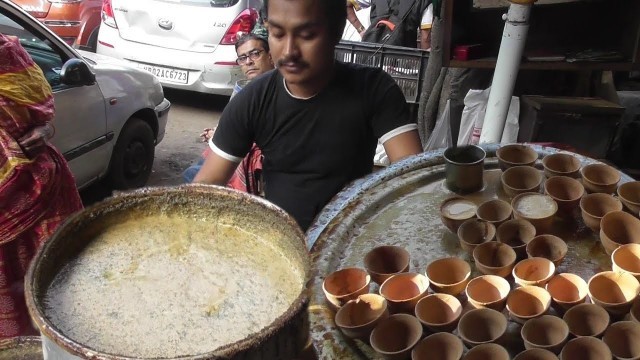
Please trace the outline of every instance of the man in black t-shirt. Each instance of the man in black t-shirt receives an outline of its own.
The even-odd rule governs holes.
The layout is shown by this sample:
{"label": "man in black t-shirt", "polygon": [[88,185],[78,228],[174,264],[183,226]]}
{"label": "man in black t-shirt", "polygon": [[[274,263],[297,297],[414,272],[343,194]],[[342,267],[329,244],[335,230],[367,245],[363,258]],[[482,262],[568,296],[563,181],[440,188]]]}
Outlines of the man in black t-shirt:
{"label": "man in black t-shirt", "polygon": [[371,172],[377,139],[382,142],[391,162],[422,151],[416,125],[411,121],[403,94],[392,78],[381,70],[336,62],[334,58],[334,49],[340,38],[346,21],[346,11],[343,0],[265,0],[266,24],[269,31],[269,44],[277,69],[262,75],[253,81],[232,99],[224,111],[213,139],[214,149],[193,182],[216,184],[225,184],[235,168],[254,142],[262,149],[264,154],[263,173],[265,184],[265,197],[292,215],[305,231],[326,203],[349,182]]}

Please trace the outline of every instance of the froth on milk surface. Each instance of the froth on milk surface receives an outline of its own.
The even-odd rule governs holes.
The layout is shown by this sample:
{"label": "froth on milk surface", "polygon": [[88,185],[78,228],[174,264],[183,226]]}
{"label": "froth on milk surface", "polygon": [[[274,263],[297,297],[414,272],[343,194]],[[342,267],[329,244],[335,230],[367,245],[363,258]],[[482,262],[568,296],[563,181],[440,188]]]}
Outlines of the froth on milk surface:
{"label": "froth on milk surface", "polygon": [[532,194],[530,195],[526,195],[519,199],[516,205],[516,211],[527,217],[532,218],[544,218],[550,215],[552,215],[555,209],[554,200],[549,197],[545,195],[539,194]]}
{"label": "froth on milk surface", "polygon": [[444,204],[443,211],[446,216],[452,219],[466,219],[472,217],[476,213],[477,207],[473,202],[465,199],[454,199]]}
{"label": "froth on milk surface", "polygon": [[71,262],[66,265],[54,279],[45,296],[45,315],[64,335],[96,351],[124,356],[145,358],[186,356],[210,352],[220,347],[243,339],[269,325],[279,316],[283,314],[300,293],[304,285],[304,274],[298,272],[283,255],[255,234],[248,233],[232,225],[216,225],[192,219],[162,215],[138,218],[110,227],[99,235]]}

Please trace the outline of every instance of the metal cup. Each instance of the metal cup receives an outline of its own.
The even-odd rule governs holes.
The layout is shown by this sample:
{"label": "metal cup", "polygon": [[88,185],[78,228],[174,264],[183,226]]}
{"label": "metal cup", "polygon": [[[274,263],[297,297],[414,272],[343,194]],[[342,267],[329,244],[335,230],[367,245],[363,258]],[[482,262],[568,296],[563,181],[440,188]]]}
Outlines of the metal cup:
{"label": "metal cup", "polygon": [[481,147],[474,145],[465,145],[467,146],[451,147],[444,151],[446,182],[447,188],[451,191],[460,194],[466,194],[476,192],[483,188],[483,170],[486,153]]}

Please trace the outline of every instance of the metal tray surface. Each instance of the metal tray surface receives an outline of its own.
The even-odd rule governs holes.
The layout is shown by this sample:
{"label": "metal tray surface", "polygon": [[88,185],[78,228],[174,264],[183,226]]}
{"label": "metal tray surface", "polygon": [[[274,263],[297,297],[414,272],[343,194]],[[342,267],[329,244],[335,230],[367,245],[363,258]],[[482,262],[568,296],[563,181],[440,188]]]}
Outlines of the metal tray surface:
{"label": "metal tray surface", "polygon": [[[426,153],[400,162],[353,183],[340,192],[325,208],[307,234],[307,244],[311,249],[313,262],[312,279],[309,284],[311,300],[309,310],[313,345],[318,359],[381,359],[370,346],[363,342],[346,338],[334,324],[335,313],[326,304],[322,288],[323,279],[332,272],[345,267],[363,267],[363,256],[371,249],[380,245],[398,245],[408,250],[411,255],[410,271],[424,274],[427,264],[441,257],[460,257],[472,265],[472,278],[481,274],[476,270],[472,257],[461,248],[457,237],[441,223],[439,212],[440,202],[453,194],[444,185],[444,160],[440,151]],[[570,251],[556,271],[577,273],[587,281],[594,273],[611,269],[611,262],[600,244],[599,237],[584,225],[578,213],[574,219],[563,220],[556,217],[552,233],[566,240]],[[483,190],[465,197],[477,203],[496,197],[510,202],[510,198],[503,192],[500,181],[501,174],[495,155],[496,145],[483,146],[487,152]],[[511,321],[503,344],[514,354],[523,349],[519,326]],[[562,151],[553,148],[530,145],[539,153],[539,159],[546,155]],[[584,165],[598,161],[572,153],[579,158]],[[621,183],[634,180],[623,172]],[[378,286],[372,283],[371,292],[378,292]]]}

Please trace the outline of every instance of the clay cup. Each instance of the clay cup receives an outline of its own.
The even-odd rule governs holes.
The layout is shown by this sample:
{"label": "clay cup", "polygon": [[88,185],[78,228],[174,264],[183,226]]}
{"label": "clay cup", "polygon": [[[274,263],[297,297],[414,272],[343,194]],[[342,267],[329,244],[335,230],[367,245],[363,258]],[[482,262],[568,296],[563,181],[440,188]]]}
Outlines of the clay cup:
{"label": "clay cup", "polygon": [[604,215],[601,221],[600,238],[602,244],[607,254],[611,255],[615,249],[622,245],[632,243],[640,243],[640,220],[636,218],[632,215],[623,211],[613,211]]}
{"label": "clay cup", "polygon": [[614,211],[622,211],[623,206],[620,200],[608,194],[598,193],[591,194],[588,194],[583,197],[580,202],[581,215],[584,222],[592,231],[597,232],[600,230],[600,225],[602,217],[608,213]]}
{"label": "clay cup", "polygon": [[557,355],[547,350],[537,348],[533,349],[529,349],[522,352],[517,355],[513,360],[558,360]]}
{"label": "clay cup", "polygon": [[429,280],[430,286],[433,291],[437,293],[443,293],[453,295],[457,295],[464,291],[471,275],[471,267],[467,262],[458,258],[451,257],[436,260],[428,264],[426,271],[426,275]]}
{"label": "clay cup", "polygon": [[332,273],[326,277],[323,283],[323,290],[327,300],[335,309],[339,308],[349,301],[355,299],[359,296],[369,292],[370,282],[370,277],[365,270],[357,268],[346,268]]}
{"label": "clay cup", "polygon": [[597,164],[591,164],[584,166],[581,170],[582,180],[586,191],[590,193],[601,193],[610,194],[614,193],[621,178],[621,175],[619,171],[612,167],[604,164],[599,163]]}
{"label": "clay cup", "polygon": [[580,176],[581,162],[573,155],[561,153],[546,155],[542,160],[545,175],[548,179],[555,176],[566,176],[576,178]]}
{"label": "clay cup", "polygon": [[565,176],[555,176],[545,181],[545,193],[551,197],[557,202],[559,214],[567,216],[572,214],[579,206],[580,200],[585,192],[583,185],[577,180],[573,178]]}
{"label": "clay cup", "polygon": [[463,354],[464,346],[461,340],[456,336],[450,333],[440,332],[428,336],[418,343],[418,344],[413,350],[411,360],[460,360]]}
{"label": "clay cup", "polygon": [[614,250],[611,256],[612,264],[612,270],[619,272],[626,272],[632,275],[640,281],[640,244],[625,244]]}
{"label": "clay cup", "polygon": [[538,286],[542,287],[555,275],[555,266],[553,262],[545,258],[539,257],[534,257],[532,258],[524,259],[515,265],[512,273],[515,283],[522,286]]}
{"label": "clay cup", "polygon": [[507,297],[511,289],[509,282],[502,277],[491,275],[482,275],[471,280],[468,284],[466,289],[466,293],[468,301],[473,308],[489,308],[494,310],[501,311],[505,308]]}
{"label": "clay cup", "polygon": [[581,277],[577,275],[569,273],[561,273],[552,277],[545,287],[552,297],[552,305],[558,313],[563,314],[569,309],[577,305],[585,302],[588,294],[588,287],[586,281]]}
{"label": "clay cup", "polygon": [[462,306],[459,300],[454,296],[446,294],[430,294],[418,301],[415,310],[415,315],[424,326],[432,332],[450,332],[456,328],[462,312]]}
{"label": "clay cup", "polygon": [[364,262],[365,268],[370,275],[372,280],[376,283],[380,285],[387,279],[393,275],[406,272],[409,270],[410,262],[410,255],[408,251],[398,246],[387,245],[383,246],[379,246],[371,250],[365,255]]}
{"label": "clay cup", "polygon": [[628,321],[621,321],[611,325],[606,331],[602,340],[609,348],[616,359],[633,360],[640,360],[640,323]]}
{"label": "clay cup", "polygon": [[442,222],[448,229],[454,233],[456,233],[461,225],[466,221],[476,217],[477,206],[472,201],[456,196],[454,197],[449,197],[442,202],[440,208],[440,217]]}
{"label": "clay cup", "polygon": [[505,277],[509,276],[515,264],[516,258],[516,254],[512,247],[505,244],[497,242],[487,242],[477,246],[473,252],[473,256],[477,269],[482,273],[488,275],[496,275],[504,278]]}
{"label": "clay cup", "polygon": [[510,197],[514,197],[519,194],[527,192],[539,192],[543,180],[543,176],[541,172],[535,168],[530,166],[517,166],[507,169],[501,176],[501,184],[506,195]]}
{"label": "clay cup", "polygon": [[610,271],[605,271],[592,276],[588,283],[588,290],[590,299],[593,303],[602,307],[614,318],[620,317],[629,313],[632,303],[636,298],[640,290],[640,284],[636,278],[632,275],[627,273]]}
{"label": "clay cup", "polygon": [[507,309],[509,312],[511,318],[518,323],[523,324],[528,320],[544,315],[549,309],[551,302],[551,297],[545,289],[535,286],[522,286],[511,291],[507,299]]}
{"label": "clay cup", "polygon": [[536,229],[531,223],[526,220],[520,219],[513,219],[505,222],[498,227],[496,234],[497,241],[508,245],[512,247],[516,253],[518,259],[522,259],[526,257],[526,245],[536,236]]}
{"label": "clay cup", "polygon": [[610,321],[610,316],[608,312],[598,305],[587,303],[579,304],[567,310],[563,317],[569,328],[569,331],[573,336],[578,337],[587,336],[598,337],[602,335],[609,325]]}
{"label": "clay cup", "polygon": [[526,166],[533,167],[538,158],[538,153],[530,147],[522,144],[510,144],[499,147],[496,152],[500,169],[504,171],[512,167],[519,166]]}
{"label": "clay cup", "polygon": [[476,216],[480,219],[488,222],[493,224],[497,227],[511,218],[513,212],[510,204],[502,200],[497,199],[493,199],[484,202],[477,207]]}
{"label": "clay cup", "polygon": [[526,251],[530,258],[538,257],[545,258],[553,262],[556,267],[559,266],[562,261],[565,257],[568,251],[568,247],[565,241],[558,237],[553,235],[546,234],[537,236],[527,244]]}
{"label": "clay cup", "polygon": [[607,345],[602,340],[592,337],[581,337],[570,340],[564,347],[560,355],[560,360],[611,360],[612,356],[611,352]]}
{"label": "clay cup", "polygon": [[560,318],[550,315],[544,315],[538,318],[532,319],[524,324],[521,330],[521,334],[526,349],[540,348],[551,351],[555,354],[559,354],[567,340],[569,335],[569,330],[567,324]]}
{"label": "clay cup", "polygon": [[479,345],[473,348],[464,356],[463,360],[510,360],[510,356],[506,349],[500,345],[491,343]]}
{"label": "clay cup", "polygon": [[372,332],[370,336],[370,344],[375,351],[382,355],[383,358],[390,360],[408,359],[411,351],[421,338],[423,333],[423,328],[419,321],[414,316],[406,314],[395,314],[380,322]]}
{"label": "clay cup", "polygon": [[348,337],[367,341],[372,331],[377,325],[381,321],[389,317],[389,313],[387,307],[387,302],[382,296],[375,294],[365,294],[360,296],[355,300],[349,301],[338,310],[335,317],[335,322],[339,329]]}
{"label": "clay cup", "polygon": [[640,211],[640,181],[631,181],[633,182],[628,182],[619,186],[617,192],[618,196],[627,209],[637,216]]}
{"label": "clay cup", "polygon": [[[558,206],[555,200],[550,196],[537,193],[523,193],[513,198],[512,202],[512,206],[514,213],[514,218],[528,220],[536,229],[536,233],[541,234],[548,233],[552,227],[554,217],[558,210]],[[541,211],[540,209],[541,204],[546,204],[547,209]],[[535,200],[532,204],[531,200]]]}
{"label": "clay cup", "polygon": [[385,281],[381,286],[379,290],[380,294],[386,299],[391,313],[401,313],[414,314],[415,306],[420,299],[427,295],[427,291],[429,286],[429,281],[424,275],[415,273],[402,273],[394,275]]}
{"label": "clay cup", "polygon": [[473,254],[474,249],[480,244],[491,241],[496,237],[496,229],[494,225],[485,221],[477,219],[471,219],[464,222],[459,228],[457,233],[461,247],[466,251]]}
{"label": "clay cup", "polygon": [[495,310],[485,308],[483,309],[474,309],[469,311],[462,316],[458,324],[458,335],[469,348],[485,343],[490,343],[495,342],[501,338],[505,333],[507,328],[508,323],[506,317],[501,313]]}

